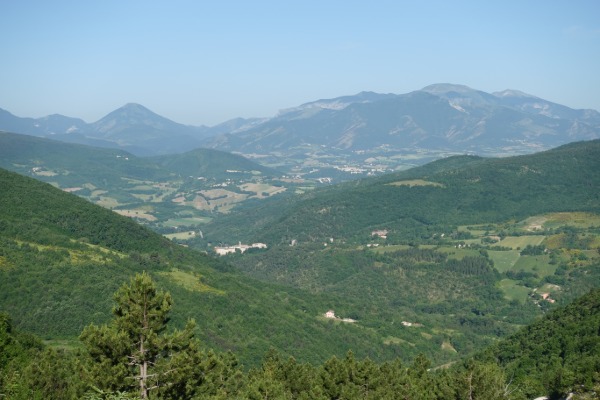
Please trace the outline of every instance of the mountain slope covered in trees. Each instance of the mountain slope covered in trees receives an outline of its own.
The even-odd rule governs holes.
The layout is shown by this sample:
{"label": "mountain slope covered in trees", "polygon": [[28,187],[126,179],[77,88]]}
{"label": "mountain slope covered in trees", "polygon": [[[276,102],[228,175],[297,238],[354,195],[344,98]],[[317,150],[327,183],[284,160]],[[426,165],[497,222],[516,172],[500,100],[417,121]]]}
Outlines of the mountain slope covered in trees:
{"label": "mountain slope covered in trees", "polygon": [[236,350],[243,363],[255,364],[269,347],[275,347],[287,354],[294,354],[303,359],[315,361],[323,359],[325,349],[341,355],[351,347],[362,355],[371,354],[377,358],[394,354],[383,345],[372,347],[376,333],[353,326],[333,326],[319,317],[333,301],[329,295],[318,296],[253,280],[236,273],[227,264],[201,253],[181,247],[126,218],[46,184],[0,169],[0,285],[0,308],[12,317],[17,328],[40,335],[45,339],[73,339],[89,322],[101,323],[107,320],[111,305],[110,294],[133,273],[147,271],[177,298],[172,319],[175,325],[181,327],[187,318],[194,317],[199,324],[199,337],[208,344],[217,348]]}
{"label": "mountain slope covered in trees", "polygon": [[600,376],[598,370],[600,360],[598,322],[600,307],[598,290],[592,291],[565,308],[556,311],[482,353],[478,358],[465,360],[447,368],[432,369],[428,359],[420,354],[409,363],[402,363],[399,358],[379,364],[368,358],[357,358],[351,350],[343,357],[332,356],[319,365],[299,363],[292,357],[286,359],[273,349],[265,354],[261,365],[247,371],[240,367],[233,353],[226,354],[206,349],[193,337],[193,321],[189,321],[185,329],[166,332],[172,297],[158,289],[147,273],[137,275],[119,288],[114,297],[116,303],[110,323],[102,326],[88,325],[79,336],[85,347],[81,352],[48,349],[35,337],[19,332],[5,314],[0,314],[0,395],[15,400],[38,398],[51,399],[214,399],[241,398],[318,399],[416,398],[432,400],[473,399],[502,399],[523,400],[545,395],[555,398],[569,398],[579,400],[596,398],[600,391]]}
{"label": "mountain slope covered in trees", "polygon": [[503,158],[484,158],[461,156],[444,159],[413,169],[380,177],[342,184],[298,196],[292,201],[278,202],[276,198],[249,212],[243,210],[206,227],[207,240],[222,241],[227,237],[244,240],[258,240],[273,244],[286,243],[294,239],[298,241],[322,241],[332,237],[346,240],[368,236],[373,229],[386,229],[400,241],[431,234],[430,230],[442,227],[517,219],[541,213],[561,211],[600,211],[600,140],[574,143],[536,154]]}

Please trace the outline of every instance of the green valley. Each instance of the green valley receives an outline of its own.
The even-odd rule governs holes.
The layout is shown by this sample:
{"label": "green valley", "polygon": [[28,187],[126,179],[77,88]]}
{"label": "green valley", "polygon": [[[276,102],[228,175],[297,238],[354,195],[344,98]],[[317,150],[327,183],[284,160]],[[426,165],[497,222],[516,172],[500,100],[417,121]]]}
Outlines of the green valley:
{"label": "green valley", "polygon": [[[600,286],[600,201],[598,168],[600,141],[576,143],[533,155],[493,159],[465,156],[451,157],[406,171],[295,193],[301,186],[272,189],[254,170],[223,187],[202,186],[214,181],[183,176],[206,156],[197,151],[174,158],[121,160],[127,153],[105,153],[95,148],[88,156],[102,174],[78,177],[74,161],[63,155],[72,170],[45,166],[37,179],[71,179],[102,184],[98,176],[112,177],[117,184],[106,186],[107,192],[87,186],[90,196],[74,196],[78,191],[62,189],[0,169],[0,308],[9,316],[15,329],[37,335],[57,347],[80,348],[76,338],[89,324],[100,325],[110,320],[111,294],[135,274],[145,273],[175,298],[170,319],[173,328],[182,329],[190,317],[197,322],[194,332],[206,350],[233,351],[245,370],[258,366],[270,347],[278,354],[273,360],[291,356],[302,365],[329,365],[343,359],[352,364],[353,357],[375,363],[409,363],[427,359],[432,366],[455,365],[459,375],[474,368],[460,361],[519,331],[525,326]],[[213,255],[216,245],[242,243],[266,244],[218,258]],[[248,197],[240,204],[226,209],[227,191]],[[114,164],[107,173],[105,157],[134,163]],[[31,168],[12,159],[11,166],[31,174]],[[105,201],[103,208],[91,203],[92,194]],[[196,205],[210,202],[222,212]],[[501,373],[488,359],[484,367]],[[549,387],[534,383],[537,392]],[[277,360],[275,370],[285,367]],[[86,154],[84,147],[74,154]]]}
{"label": "green valley", "polygon": [[176,234],[183,232],[200,234],[203,225],[219,214],[226,213],[246,203],[259,202],[263,199],[278,195],[292,196],[300,185],[306,191],[316,186],[316,182],[287,179],[282,173],[239,156],[216,150],[198,149],[177,155],[149,157],[138,157],[121,150],[100,148],[66,143],[24,135],[0,132],[0,167],[47,182],[67,192],[73,193],[94,203],[132,218],[164,234],[174,234],[178,240],[184,240],[186,236]]}

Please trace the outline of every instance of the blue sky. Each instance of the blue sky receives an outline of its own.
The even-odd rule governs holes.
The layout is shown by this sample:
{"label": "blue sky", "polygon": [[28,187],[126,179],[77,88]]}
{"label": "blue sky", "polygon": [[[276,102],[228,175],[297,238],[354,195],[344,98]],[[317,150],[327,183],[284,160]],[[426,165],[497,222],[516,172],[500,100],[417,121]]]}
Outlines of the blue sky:
{"label": "blue sky", "polygon": [[149,0],[53,1],[0,1],[0,107],[22,117],[38,117],[57,113],[93,122],[126,103],[135,101],[176,122],[195,125],[214,125],[235,117],[269,117],[284,109],[310,101],[369,91],[384,93],[406,93],[436,82],[456,83],[489,92],[513,88],[574,108],[600,108],[600,1],[505,0],[501,1],[333,1],[153,1]]}

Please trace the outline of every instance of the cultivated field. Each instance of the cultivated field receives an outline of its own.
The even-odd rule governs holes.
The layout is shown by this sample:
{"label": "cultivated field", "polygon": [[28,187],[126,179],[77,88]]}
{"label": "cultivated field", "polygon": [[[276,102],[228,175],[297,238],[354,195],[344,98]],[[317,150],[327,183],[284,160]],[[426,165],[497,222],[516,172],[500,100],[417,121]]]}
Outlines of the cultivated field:
{"label": "cultivated field", "polygon": [[511,248],[514,250],[523,249],[528,245],[535,246],[541,244],[545,238],[545,236],[539,235],[535,235],[533,236],[524,236],[510,237],[506,237],[498,243],[499,246]]}

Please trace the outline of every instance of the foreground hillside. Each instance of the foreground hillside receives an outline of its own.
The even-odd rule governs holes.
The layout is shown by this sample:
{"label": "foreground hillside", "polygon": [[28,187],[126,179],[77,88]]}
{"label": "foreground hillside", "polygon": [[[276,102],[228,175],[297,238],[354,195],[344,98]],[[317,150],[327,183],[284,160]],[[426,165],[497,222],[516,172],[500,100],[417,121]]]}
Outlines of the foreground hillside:
{"label": "foreground hillside", "polygon": [[414,358],[410,364],[397,359],[379,364],[368,358],[357,358],[351,350],[343,357],[332,356],[320,365],[299,363],[292,357],[286,359],[273,349],[266,353],[260,366],[245,372],[239,365],[234,354],[203,349],[193,334],[194,323],[190,320],[183,330],[165,332],[172,300],[171,294],[158,289],[147,273],[137,275],[119,288],[114,297],[113,319],[102,326],[91,324],[84,329],[80,337],[83,347],[80,351],[58,351],[44,346],[36,337],[20,332],[7,315],[0,313],[0,395],[13,400],[46,399],[225,399],[232,398],[255,399],[388,399],[402,398],[434,400],[483,399],[490,400],[501,399],[524,400],[546,395],[550,398],[593,399],[600,395],[600,334],[597,330],[600,314],[600,291],[593,290],[569,306],[559,310],[490,348],[474,359],[466,359],[447,368],[432,368],[429,360],[421,355]]}
{"label": "foreground hillside", "polygon": [[0,170],[0,309],[12,317],[16,328],[39,335],[48,340],[64,339],[73,340],[88,323],[102,323],[108,319],[111,308],[111,294],[136,272],[148,271],[161,286],[167,288],[176,299],[172,319],[175,326],[182,327],[186,318],[195,318],[199,326],[198,335],[207,344],[215,348],[235,350],[243,364],[255,364],[270,346],[304,360],[319,361],[332,354],[343,355],[350,347],[363,356],[369,354],[377,358],[391,357],[394,353],[382,345],[372,346],[377,334],[352,326],[335,326],[319,317],[333,301],[326,295],[318,296],[253,280],[234,272],[224,263],[203,254],[178,246],[129,219],[45,184],[4,170]]}

